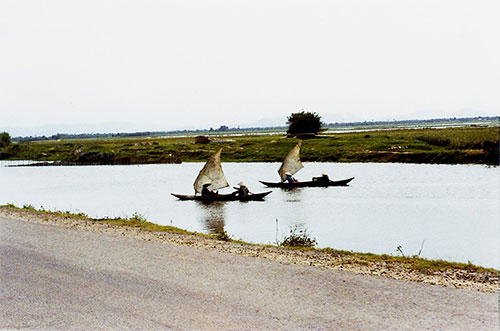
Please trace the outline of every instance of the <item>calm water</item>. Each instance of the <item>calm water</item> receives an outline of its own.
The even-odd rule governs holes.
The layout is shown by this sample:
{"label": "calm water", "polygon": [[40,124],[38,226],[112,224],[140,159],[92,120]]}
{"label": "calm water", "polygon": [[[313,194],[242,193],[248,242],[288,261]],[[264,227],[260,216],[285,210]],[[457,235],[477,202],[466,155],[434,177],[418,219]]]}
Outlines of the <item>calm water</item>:
{"label": "calm water", "polygon": [[[35,167],[0,167],[0,204],[13,203],[19,206],[30,204],[38,208],[86,213],[93,217],[128,217],[137,212],[154,222],[206,233],[225,229],[232,238],[258,243],[274,243],[288,233],[291,227],[297,225],[308,230],[319,246],[362,252],[384,253],[397,255],[396,249],[399,244],[406,255],[417,254],[423,242],[422,257],[472,263],[499,269],[498,251],[499,225],[499,179],[497,167],[358,163],[304,163],[305,167],[295,177],[306,180],[325,171],[333,180],[356,176],[348,187],[312,188],[289,190],[274,189],[264,202],[230,202],[207,205],[192,201],[177,201],[170,193],[193,194],[192,184],[203,163],[186,163],[178,165]],[[229,183],[235,184],[243,180],[252,192],[268,191],[258,180],[277,180],[278,163],[224,163],[223,168]],[[231,192],[230,187],[220,192]]]}

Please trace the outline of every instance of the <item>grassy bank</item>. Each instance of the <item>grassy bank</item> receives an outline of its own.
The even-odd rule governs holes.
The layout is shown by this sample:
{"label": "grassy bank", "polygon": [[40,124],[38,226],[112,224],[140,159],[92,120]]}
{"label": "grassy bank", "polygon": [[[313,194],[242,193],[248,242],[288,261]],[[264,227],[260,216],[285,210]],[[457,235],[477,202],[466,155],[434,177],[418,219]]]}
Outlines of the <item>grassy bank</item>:
{"label": "grassy bank", "polygon": [[[8,147],[0,149],[0,159],[11,160],[60,161],[70,164],[125,164],[174,163],[194,161],[203,161],[217,149],[223,147],[222,162],[279,162],[287,152],[299,139],[275,135],[248,135],[246,136],[229,136],[211,137],[211,142],[207,144],[196,144],[194,137],[132,138],[90,139],[13,143]],[[405,129],[351,133],[325,134],[320,138],[303,140],[301,155],[302,161],[327,162],[389,162],[498,165],[499,158],[498,149],[499,132],[498,127],[466,127],[462,128],[430,129]]]}
{"label": "grassy bank", "polygon": [[[119,234],[124,235],[123,229],[133,230],[142,234],[150,234],[164,239],[171,235],[175,236],[166,241],[184,245],[195,246],[252,256],[277,259],[281,261],[291,261],[297,263],[351,271],[356,270],[369,270],[365,273],[381,275],[391,277],[393,272],[402,277],[402,273],[409,273],[418,279],[439,275],[453,279],[453,277],[462,281],[471,281],[490,284],[488,286],[498,287],[498,271],[493,269],[470,264],[425,259],[415,256],[410,257],[386,255],[382,255],[335,250],[330,248],[317,249],[313,248],[304,249],[300,248],[250,244],[229,239],[226,234],[222,235],[209,235],[186,231],[175,227],[158,225],[148,221],[136,213],[129,218],[109,218],[93,219],[81,213],[75,214],[70,212],[38,210],[28,205],[20,208],[10,204],[0,206],[0,214],[10,215],[31,220],[38,220],[72,228],[78,225],[84,224],[86,230],[104,226],[108,229],[117,230]],[[150,240],[154,237],[143,237],[141,239]]]}
{"label": "grassy bank", "polygon": [[97,219],[88,217],[85,213],[73,213],[69,211],[53,211],[42,209],[37,209],[31,205],[25,205],[21,208],[11,204],[0,205],[0,209],[6,209],[29,212],[44,216],[60,218],[70,218],[102,223],[118,226],[126,226],[135,228],[139,228],[146,231],[155,232],[164,232],[188,234],[195,234],[194,232],[190,232],[176,227],[160,225],[150,222],[140,215],[136,213],[127,218],[101,218]]}

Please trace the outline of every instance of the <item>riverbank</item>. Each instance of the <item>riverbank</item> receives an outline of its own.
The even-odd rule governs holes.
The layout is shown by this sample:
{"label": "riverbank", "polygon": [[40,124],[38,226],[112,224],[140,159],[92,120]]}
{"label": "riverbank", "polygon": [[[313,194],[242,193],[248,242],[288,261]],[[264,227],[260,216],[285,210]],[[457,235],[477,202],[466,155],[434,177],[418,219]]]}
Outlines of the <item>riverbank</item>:
{"label": "riverbank", "polygon": [[[297,142],[298,138],[287,138],[282,135],[258,134],[260,135],[213,135],[197,141],[196,137],[160,137],[54,140],[13,143],[9,147],[0,148],[0,160],[20,160],[53,161],[44,165],[132,164],[172,163],[204,161],[218,149],[223,148],[221,158],[223,162],[281,162],[283,157]],[[499,134],[498,127],[472,127],[466,127],[435,129],[398,129],[363,132],[323,133],[320,139],[304,139],[301,150],[301,160],[311,162],[389,162],[451,164],[478,164],[499,165]]]}
{"label": "riverbank", "polygon": [[299,264],[331,269],[347,271],[355,273],[385,277],[408,281],[419,282],[449,287],[494,293],[498,292],[499,279],[498,271],[467,264],[422,259],[417,257],[399,257],[384,255],[366,254],[326,249],[302,249],[257,245],[228,240],[225,236],[212,236],[189,232],[173,227],[161,226],[148,222],[137,215],[129,219],[91,219],[82,214],[76,215],[63,212],[41,211],[30,208],[18,208],[12,205],[0,206],[0,214],[6,217],[21,219],[26,221],[100,233],[116,236],[125,236],[147,241],[161,242],[258,258],[275,260],[285,263]]}

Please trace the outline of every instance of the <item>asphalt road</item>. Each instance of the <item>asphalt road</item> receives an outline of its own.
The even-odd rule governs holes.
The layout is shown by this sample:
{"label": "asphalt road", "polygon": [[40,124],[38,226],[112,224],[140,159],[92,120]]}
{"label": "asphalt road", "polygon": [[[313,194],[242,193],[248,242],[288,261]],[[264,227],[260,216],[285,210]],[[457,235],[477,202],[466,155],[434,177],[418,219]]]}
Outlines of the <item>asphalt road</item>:
{"label": "asphalt road", "polygon": [[157,243],[32,223],[13,219],[0,218],[0,329],[216,329],[364,329],[419,329],[494,330],[498,328],[498,295],[395,280],[295,265],[187,247]]}

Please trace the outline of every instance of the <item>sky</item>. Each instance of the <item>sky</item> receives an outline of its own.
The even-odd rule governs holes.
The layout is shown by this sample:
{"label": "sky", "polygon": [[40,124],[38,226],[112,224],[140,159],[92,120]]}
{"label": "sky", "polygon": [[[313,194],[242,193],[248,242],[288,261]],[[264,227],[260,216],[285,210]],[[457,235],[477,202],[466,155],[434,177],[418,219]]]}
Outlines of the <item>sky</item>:
{"label": "sky", "polygon": [[301,110],[319,113],[325,122],[419,119],[443,117],[496,116],[500,113],[500,19],[500,0],[342,0],[257,0],[249,1],[227,0],[80,0],[1,0],[0,5],[0,130],[37,134],[43,126],[53,131],[73,133],[78,131],[163,130],[218,127],[224,125],[245,127],[257,123],[286,124],[287,115]]}

